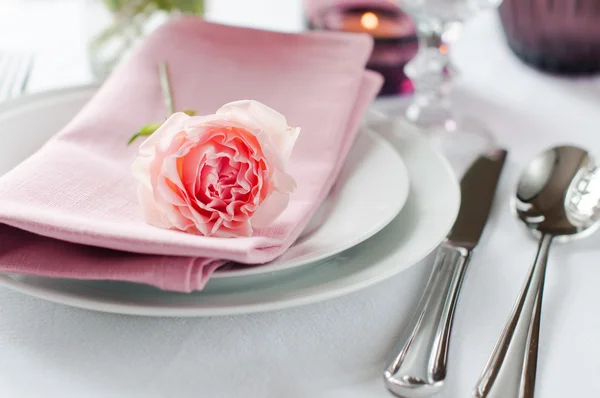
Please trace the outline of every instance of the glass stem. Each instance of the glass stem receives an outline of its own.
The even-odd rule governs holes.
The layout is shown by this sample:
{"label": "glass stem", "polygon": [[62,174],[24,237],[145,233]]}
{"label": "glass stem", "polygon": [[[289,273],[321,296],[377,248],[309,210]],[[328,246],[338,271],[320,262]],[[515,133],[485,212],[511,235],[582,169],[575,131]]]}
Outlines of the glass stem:
{"label": "glass stem", "polygon": [[419,38],[419,49],[417,55],[405,66],[405,73],[412,81],[414,88],[414,99],[406,112],[406,118],[411,122],[424,129],[436,129],[453,130],[456,126],[451,111],[447,95],[456,72],[450,61],[449,52],[451,42],[457,37],[460,24],[440,23],[426,23],[420,22],[417,26],[417,31]]}

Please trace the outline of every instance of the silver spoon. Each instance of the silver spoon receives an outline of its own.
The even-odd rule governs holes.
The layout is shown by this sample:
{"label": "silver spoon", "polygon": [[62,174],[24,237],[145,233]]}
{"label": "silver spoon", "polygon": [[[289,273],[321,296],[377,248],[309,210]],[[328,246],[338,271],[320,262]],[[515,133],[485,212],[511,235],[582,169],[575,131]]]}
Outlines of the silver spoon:
{"label": "silver spoon", "polygon": [[561,146],[550,149],[541,154],[530,163],[521,176],[512,207],[518,217],[539,239],[538,251],[532,267],[511,315],[475,388],[474,396],[478,398],[531,398],[534,394],[542,300],[545,273],[550,245],[553,240],[566,241],[589,235],[598,227],[600,215],[600,173],[591,157],[585,150],[571,146]]}

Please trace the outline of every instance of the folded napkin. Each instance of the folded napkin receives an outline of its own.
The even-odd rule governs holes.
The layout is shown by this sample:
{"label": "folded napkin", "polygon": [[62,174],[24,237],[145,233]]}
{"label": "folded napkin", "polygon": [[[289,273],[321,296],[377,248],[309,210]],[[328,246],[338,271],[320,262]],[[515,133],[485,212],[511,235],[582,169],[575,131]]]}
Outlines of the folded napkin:
{"label": "folded napkin", "polygon": [[[0,179],[0,224],[0,267],[0,271],[54,277],[126,281],[150,284],[163,289],[186,292],[201,289],[210,275],[227,260],[256,265],[267,262],[283,254],[301,233],[331,188],[357,133],[363,113],[381,87],[381,77],[364,69],[372,48],[372,41],[368,36],[318,32],[299,34],[285,34],[211,24],[195,18],[183,18],[164,25],[148,37],[128,60],[118,67],[76,117],[37,152]],[[126,143],[131,134],[150,121],[164,120],[165,112],[158,76],[158,64],[168,62],[174,101],[178,109],[194,109],[200,115],[214,113],[222,104],[243,99],[256,99],[283,114],[290,124],[302,128],[287,170],[298,182],[287,209],[268,227],[257,229],[249,238],[219,238],[198,236],[154,227],[144,222],[136,194],[137,184],[129,170],[141,140],[128,147]]]}

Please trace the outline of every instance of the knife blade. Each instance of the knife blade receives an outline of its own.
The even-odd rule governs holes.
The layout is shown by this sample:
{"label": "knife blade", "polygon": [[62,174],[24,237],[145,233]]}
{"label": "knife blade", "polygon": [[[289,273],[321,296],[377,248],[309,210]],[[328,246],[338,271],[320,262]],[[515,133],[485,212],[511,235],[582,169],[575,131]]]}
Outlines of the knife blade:
{"label": "knife blade", "polygon": [[447,238],[448,241],[463,247],[474,248],[478,242],[487,220],[492,205],[497,183],[507,155],[506,150],[497,150],[485,156],[479,157],[466,172],[461,181],[461,204],[457,218]]}
{"label": "knife blade", "polygon": [[461,179],[461,203],[457,218],[451,230],[437,252],[432,272],[416,311],[398,347],[384,372],[384,380],[387,388],[395,394],[404,398],[413,398],[426,397],[440,392],[444,384],[447,367],[447,357],[455,308],[466,269],[473,251],[479,242],[491,210],[497,186],[508,152],[502,148],[492,152],[482,155],[475,160]]}

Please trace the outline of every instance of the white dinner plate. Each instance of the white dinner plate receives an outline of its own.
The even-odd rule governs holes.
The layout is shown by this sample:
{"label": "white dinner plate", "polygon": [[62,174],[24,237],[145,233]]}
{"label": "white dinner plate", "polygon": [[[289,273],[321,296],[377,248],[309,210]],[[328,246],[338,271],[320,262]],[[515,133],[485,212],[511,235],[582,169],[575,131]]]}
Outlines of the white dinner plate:
{"label": "white dinner plate", "polygon": [[[456,218],[460,203],[459,185],[447,161],[427,140],[404,124],[397,122],[378,127],[378,131],[391,143],[404,161],[410,177],[410,189],[407,201],[399,215],[374,237],[339,254],[308,266],[260,275],[252,275],[241,278],[229,278],[211,279],[203,291],[186,294],[162,291],[149,286],[120,282],[84,281],[58,279],[10,274],[0,275],[0,284],[18,291],[51,301],[82,308],[115,313],[157,316],[213,316],[248,313],[287,308],[320,301],[350,293],[374,284],[397,274],[420,261],[435,249],[448,233]],[[3,154],[24,151],[17,137],[8,137],[0,148]],[[31,143],[31,152],[38,147]],[[389,184],[397,183],[392,179]]]}
{"label": "white dinner plate", "polygon": [[[362,131],[349,154],[335,186],[315,215],[301,237],[281,256],[272,262],[258,266],[229,266],[215,273],[212,278],[241,277],[276,272],[313,263],[332,256],[369,238],[378,232],[396,217],[405,203],[409,189],[409,179],[406,168],[397,151],[378,135],[368,131]],[[98,86],[88,86],[29,96],[0,106],[0,135],[2,142],[0,149],[0,175],[8,171],[38,149],[54,134],[70,121],[97,90]]]}

